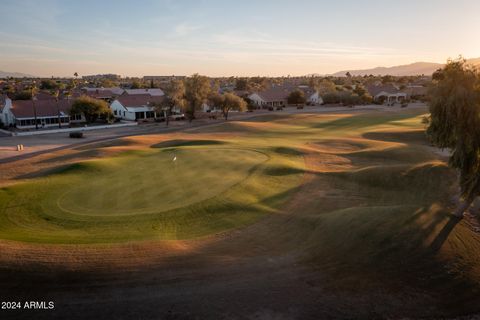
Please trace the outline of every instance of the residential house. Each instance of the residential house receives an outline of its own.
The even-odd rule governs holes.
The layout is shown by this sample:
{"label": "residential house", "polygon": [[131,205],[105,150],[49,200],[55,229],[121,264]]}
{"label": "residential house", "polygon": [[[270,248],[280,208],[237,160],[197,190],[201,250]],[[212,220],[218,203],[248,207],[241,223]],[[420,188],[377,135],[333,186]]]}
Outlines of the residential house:
{"label": "residential house", "polygon": [[306,99],[306,103],[310,105],[319,105],[323,104],[323,100],[318,91],[306,85],[301,85],[297,88],[303,91]]}
{"label": "residential house", "polygon": [[114,100],[114,99],[116,96],[111,90],[105,89],[96,89],[95,91],[91,91],[91,90],[85,92],[85,95],[96,99],[103,100],[109,103]]}
{"label": "residential house", "polygon": [[406,88],[401,90],[407,94],[408,98],[413,99],[422,99],[426,97],[428,93],[428,88],[424,86],[418,85],[410,85],[406,86]]}
{"label": "residential house", "polygon": [[149,94],[132,94],[134,95],[123,94],[115,99],[111,104],[110,107],[115,117],[121,119],[135,121],[153,119],[164,116],[155,112],[155,105],[161,103],[163,99],[163,96],[152,96]]}
{"label": "residential house", "polygon": [[71,123],[77,123],[85,121],[83,115],[70,115],[69,113],[73,100],[69,99],[61,99],[57,101],[53,99],[29,100],[13,100],[8,99],[2,111],[4,125],[13,126],[19,129],[28,129],[37,127],[42,128],[57,127],[61,124],[68,125]]}
{"label": "residential house", "polygon": [[287,105],[287,98],[290,92],[290,90],[284,87],[273,87],[263,91],[254,92],[248,96],[251,101],[255,105],[260,108],[279,107],[283,107]]}
{"label": "residential house", "polygon": [[257,106],[262,108],[277,107],[283,107],[287,105],[287,99],[290,93],[295,90],[298,89],[304,92],[307,104],[317,105],[324,103],[321,97],[317,91],[307,86],[292,86],[288,85],[286,86],[276,86],[266,90],[252,93],[248,96],[252,103]]}
{"label": "residential house", "polygon": [[373,98],[374,101],[381,102],[385,102],[386,104],[390,104],[394,103],[401,102],[407,98],[407,93],[401,91],[396,87],[392,84],[377,85],[374,84],[367,86],[367,90]]}

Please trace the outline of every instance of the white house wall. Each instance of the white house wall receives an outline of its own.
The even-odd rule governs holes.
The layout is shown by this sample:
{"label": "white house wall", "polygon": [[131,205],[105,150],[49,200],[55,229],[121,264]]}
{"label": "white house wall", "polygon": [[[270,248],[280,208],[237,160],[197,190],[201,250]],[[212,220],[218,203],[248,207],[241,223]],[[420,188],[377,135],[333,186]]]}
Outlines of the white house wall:
{"label": "white house wall", "polygon": [[113,113],[115,118],[127,119],[126,118],[128,112],[124,106],[117,100],[115,100],[111,103],[110,108]]}
{"label": "white house wall", "polygon": [[260,106],[261,106],[266,103],[265,102],[257,93],[252,93],[254,94],[249,95],[249,98],[255,105]]}

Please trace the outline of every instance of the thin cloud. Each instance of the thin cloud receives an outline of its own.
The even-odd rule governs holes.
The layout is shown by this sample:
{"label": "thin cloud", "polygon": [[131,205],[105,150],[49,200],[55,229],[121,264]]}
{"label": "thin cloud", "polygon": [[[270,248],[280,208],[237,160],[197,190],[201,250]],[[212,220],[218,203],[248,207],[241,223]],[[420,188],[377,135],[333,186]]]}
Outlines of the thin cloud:
{"label": "thin cloud", "polygon": [[189,35],[194,32],[202,28],[201,26],[197,26],[191,25],[187,23],[182,23],[177,25],[176,25],[174,29],[174,35],[177,36],[185,36]]}

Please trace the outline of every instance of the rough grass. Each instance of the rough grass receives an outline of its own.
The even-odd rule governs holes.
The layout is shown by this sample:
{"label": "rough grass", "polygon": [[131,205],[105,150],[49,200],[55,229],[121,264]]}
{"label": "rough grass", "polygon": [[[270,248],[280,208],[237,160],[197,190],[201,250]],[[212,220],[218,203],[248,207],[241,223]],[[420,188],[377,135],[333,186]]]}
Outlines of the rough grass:
{"label": "rough grass", "polygon": [[[205,263],[208,267],[216,255],[240,260],[245,255],[263,254],[253,263],[274,263],[272,257],[297,257],[296,263],[310,266],[322,276],[308,282],[313,287],[308,294],[320,294],[329,289],[341,296],[346,292],[360,293],[362,299],[357,309],[374,318],[446,317],[478,312],[478,291],[480,279],[480,238],[467,221],[460,222],[450,217],[449,199],[456,184],[455,174],[431,149],[423,133],[422,112],[405,109],[400,112],[382,112],[330,115],[268,115],[251,122],[229,122],[216,127],[201,128],[195,131],[195,139],[152,140],[144,149],[61,167],[56,172],[0,189],[0,238],[27,242],[58,243],[112,243],[139,240],[191,239],[254,224],[239,233],[242,237],[218,241],[218,246],[208,247]],[[384,301],[376,301],[368,295],[375,290],[397,298],[396,305],[381,306]],[[418,293],[436,303],[426,307],[417,301]],[[217,141],[208,138],[211,132],[232,134]],[[388,311],[380,314],[377,310],[365,312],[371,306]],[[321,282],[320,290],[315,291],[315,281]],[[346,310],[347,318],[356,318]],[[175,154],[178,160],[176,164],[171,161]],[[205,253],[199,248],[198,255]]]}
{"label": "rough grass", "polygon": [[[300,149],[299,143],[310,146],[311,153],[306,156],[313,159],[306,171],[316,175],[299,191],[304,193],[295,204],[294,215],[282,231],[292,249],[300,253],[305,261],[329,275],[332,290],[342,289],[364,294],[379,287],[398,296],[405,291],[407,296],[422,292],[438,303],[425,307],[412,306],[408,299],[402,300],[406,311],[397,311],[393,317],[448,317],[479,312],[478,299],[480,276],[480,237],[468,220],[461,221],[451,216],[451,196],[456,190],[456,174],[432,150],[423,131],[422,114],[416,111],[406,110],[401,113],[374,113],[302,118],[272,118],[273,124],[264,128],[268,143],[278,143],[280,137],[290,137],[283,147]],[[296,129],[291,134],[283,133],[278,124],[284,124],[285,128]],[[341,158],[350,164],[338,167]],[[291,168],[285,169],[274,172],[291,172]]]}

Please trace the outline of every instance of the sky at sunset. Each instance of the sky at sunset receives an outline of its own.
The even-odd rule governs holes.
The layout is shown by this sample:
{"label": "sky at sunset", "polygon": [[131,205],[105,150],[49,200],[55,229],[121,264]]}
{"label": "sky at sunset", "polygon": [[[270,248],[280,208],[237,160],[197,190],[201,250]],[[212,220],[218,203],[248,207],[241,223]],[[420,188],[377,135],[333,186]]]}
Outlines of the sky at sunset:
{"label": "sky at sunset", "polygon": [[325,74],[347,69],[356,69],[405,64],[417,61],[443,62],[449,57],[456,57],[461,54],[468,58],[480,57],[480,1],[467,0],[446,1],[442,0],[366,1],[277,1],[271,0],[243,1],[140,1],[40,1],[0,0],[1,13],[0,44],[0,71],[20,72],[43,76],[72,76],[75,71],[80,74],[115,73],[125,76],[160,75],[188,75],[196,72],[210,76],[301,75],[314,73]]}

